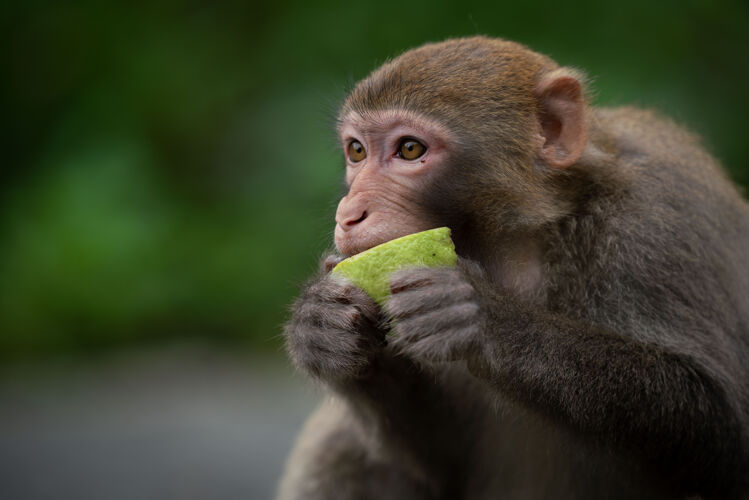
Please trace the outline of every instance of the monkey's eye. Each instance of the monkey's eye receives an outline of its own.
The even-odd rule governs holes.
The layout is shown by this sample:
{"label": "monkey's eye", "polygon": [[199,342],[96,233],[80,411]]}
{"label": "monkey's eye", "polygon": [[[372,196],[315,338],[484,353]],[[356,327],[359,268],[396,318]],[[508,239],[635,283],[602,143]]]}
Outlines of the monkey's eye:
{"label": "monkey's eye", "polygon": [[402,158],[408,160],[413,160],[417,159],[423,155],[426,151],[426,147],[422,144],[416,140],[412,139],[403,139],[400,144],[398,154]]}
{"label": "monkey's eye", "polygon": [[366,158],[366,152],[362,144],[358,141],[353,140],[348,147],[348,155],[350,160],[355,163],[360,161]]}

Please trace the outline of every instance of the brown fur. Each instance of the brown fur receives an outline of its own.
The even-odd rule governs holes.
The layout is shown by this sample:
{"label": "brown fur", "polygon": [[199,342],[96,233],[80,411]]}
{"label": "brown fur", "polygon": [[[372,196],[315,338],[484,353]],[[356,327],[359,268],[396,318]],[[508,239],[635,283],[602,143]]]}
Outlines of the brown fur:
{"label": "brown fur", "polygon": [[[287,346],[294,364],[329,387],[331,394],[308,424],[290,460],[280,491],[281,499],[438,498],[450,499],[539,498],[749,498],[749,207],[696,137],[650,111],[584,108],[589,139],[582,155],[572,167],[553,170],[539,161],[537,137],[544,105],[535,94],[538,82],[555,70],[580,79],[579,74],[512,42],[478,37],[425,45],[388,62],[359,84],[345,101],[340,115],[401,108],[443,123],[456,137],[448,175],[435,180],[419,199],[436,224],[451,226],[461,260],[457,269],[409,270],[392,277],[393,295],[383,311],[358,289],[322,273],[304,289],[286,329]],[[522,279],[535,261],[539,278],[524,290],[506,275],[513,272]]]}

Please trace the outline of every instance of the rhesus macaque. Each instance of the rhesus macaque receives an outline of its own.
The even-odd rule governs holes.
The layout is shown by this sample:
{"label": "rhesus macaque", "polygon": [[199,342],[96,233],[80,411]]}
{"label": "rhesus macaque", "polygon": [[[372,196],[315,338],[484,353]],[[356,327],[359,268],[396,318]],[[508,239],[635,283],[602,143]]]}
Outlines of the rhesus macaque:
{"label": "rhesus macaque", "polygon": [[[546,499],[749,498],[749,207],[696,137],[651,112],[629,108],[599,109],[587,104],[583,75],[515,43],[482,36],[425,45],[384,64],[355,87],[340,109],[339,134],[345,158],[347,191],[336,211],[335,244],[339,252],[324,259],[321,271],[303,290],[285,327],[286,346],[295,366],[326,386],[329,395],[306,425],[286,468],[279,495],[281,499]],[[400,236],[439,226],[450,226],[459,258],[457,268],[410,268],[392,275],[390,297],[382,308],[354,285],[327,272],[340,259]]]}

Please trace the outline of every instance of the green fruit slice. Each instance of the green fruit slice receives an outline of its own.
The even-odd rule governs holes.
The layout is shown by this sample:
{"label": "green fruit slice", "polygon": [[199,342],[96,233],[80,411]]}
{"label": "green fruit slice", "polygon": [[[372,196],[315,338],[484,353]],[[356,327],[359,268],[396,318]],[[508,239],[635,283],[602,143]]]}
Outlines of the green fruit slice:
{"label": "green fruit slice", "polygon": [[457,261],[454,245],[450,237],[450,228],[441,227],[401,237],[379,245],[344,260],[337,264],[332,272],[350,279],[378,303],[383,304],[390,293],[389,282],[390,275],[395,271],[408,267],[431,267],[454,266]]}

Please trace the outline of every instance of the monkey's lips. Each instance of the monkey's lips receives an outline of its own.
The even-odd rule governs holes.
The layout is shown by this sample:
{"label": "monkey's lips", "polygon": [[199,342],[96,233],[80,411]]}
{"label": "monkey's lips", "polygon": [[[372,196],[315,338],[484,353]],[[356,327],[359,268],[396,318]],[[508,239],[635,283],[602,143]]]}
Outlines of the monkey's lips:
{"label": "monkey's lips", "polygon": [[342,255],[349,257],[362,252],[387,241],[394,238],[384,237],[380,234],[362,230],[344,230],[338,223],[335,228],[335,243],[338,250]]}
{"label": "monkey's lips", "polygon": [[420,223],[412,221],[392,222],[384,220],[378,220],[370,215],[367,220],[353,228],[345,230],[338,223],[335,228],[334,235],[336,247],[343,256],[350,256],[354,255],[391,240],[414,233],[431,229]]}

